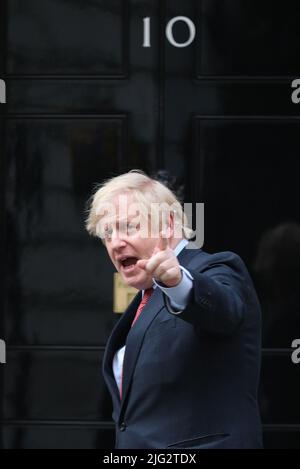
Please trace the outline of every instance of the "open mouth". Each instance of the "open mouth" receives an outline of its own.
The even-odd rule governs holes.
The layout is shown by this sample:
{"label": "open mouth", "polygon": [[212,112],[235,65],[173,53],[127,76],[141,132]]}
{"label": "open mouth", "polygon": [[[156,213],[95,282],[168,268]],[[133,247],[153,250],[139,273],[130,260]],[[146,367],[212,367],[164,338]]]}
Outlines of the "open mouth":
{"label": "open mouth", "polygon": [[135,257],[127,257],[120,261],[122,268],[123,271],[128,272],[134,269],[138,259]]}

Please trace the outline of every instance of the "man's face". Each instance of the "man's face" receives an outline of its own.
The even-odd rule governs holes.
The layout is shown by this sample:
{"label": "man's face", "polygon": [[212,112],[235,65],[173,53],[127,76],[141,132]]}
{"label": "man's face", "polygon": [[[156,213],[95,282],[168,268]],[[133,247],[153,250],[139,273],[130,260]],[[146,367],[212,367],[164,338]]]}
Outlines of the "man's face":
{"label": "man's face", "polygon": [[[101,231],[105,234],[104,242],[109,256],[118,271],[122,276],[125,283],[140,290],[152,287],[152,276],[143,269],[140,269],[135,263],[141,259],[149,259],[152,255],[154,249],[158,242],[158,238],[143,235],[142,231],[137,224],[137,217],[130,213],[123,210],[123,205],[120,201],[119,195],[113,201],[117,216],[116,220],[112,223],[109,217],[104,216],[101,220]],[[123,203],[125,198],[127,207],[130,208],[130,204],[134,203],[133,196],[122,194]]]}

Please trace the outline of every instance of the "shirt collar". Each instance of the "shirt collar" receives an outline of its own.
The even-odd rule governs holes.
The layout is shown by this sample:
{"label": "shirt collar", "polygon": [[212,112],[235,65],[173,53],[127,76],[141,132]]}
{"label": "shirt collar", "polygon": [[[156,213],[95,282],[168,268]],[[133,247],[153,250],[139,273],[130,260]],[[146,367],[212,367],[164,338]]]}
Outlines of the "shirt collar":
{"label": "shirt collar", "polygon": [[186,239],[182,239],[176,246],[173,250],[174,250],[175,255],[178,256],[179,254],[185,247],[188,243],[188,240]]}

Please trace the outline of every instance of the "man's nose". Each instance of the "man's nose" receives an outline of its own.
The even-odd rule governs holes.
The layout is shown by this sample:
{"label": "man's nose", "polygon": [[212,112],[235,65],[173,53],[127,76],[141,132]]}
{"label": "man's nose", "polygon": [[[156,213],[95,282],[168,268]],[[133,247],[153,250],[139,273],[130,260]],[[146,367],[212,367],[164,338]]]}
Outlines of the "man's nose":
{"label": "man's nose", "polygon": [[112,249],[118,249],[126,246],[126,243],[124,234],[123,234],[118,231],[114,231],[111,237],[111,245]]}

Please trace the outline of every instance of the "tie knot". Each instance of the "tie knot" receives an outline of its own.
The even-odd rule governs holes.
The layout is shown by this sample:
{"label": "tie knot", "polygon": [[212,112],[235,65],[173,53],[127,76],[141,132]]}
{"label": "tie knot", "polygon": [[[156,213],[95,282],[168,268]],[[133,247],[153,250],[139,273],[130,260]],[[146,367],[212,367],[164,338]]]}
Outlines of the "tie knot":
{"label": "tie knot", "polygon": [[145,290],[144,292],[143,301],[142,299],[143,303],[145,299],[147,302],[150,297],[153,291],[153,290],[152,286],[151,288]]}

